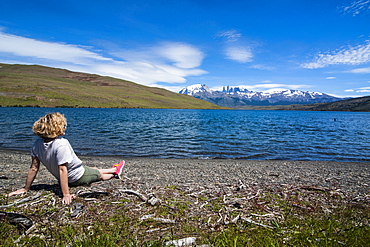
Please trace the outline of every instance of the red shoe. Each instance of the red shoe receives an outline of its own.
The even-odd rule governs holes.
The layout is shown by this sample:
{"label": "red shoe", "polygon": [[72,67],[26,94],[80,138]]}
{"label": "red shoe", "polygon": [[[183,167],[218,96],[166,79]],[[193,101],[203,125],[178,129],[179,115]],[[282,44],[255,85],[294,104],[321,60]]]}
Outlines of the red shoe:
{"label": "red shoe", "polygon": [[114,164],[112,168],[116,168],[116,171],[113,173],[116,175],[121,179],[121,175],[125,162],[123,159],[120,163]]}

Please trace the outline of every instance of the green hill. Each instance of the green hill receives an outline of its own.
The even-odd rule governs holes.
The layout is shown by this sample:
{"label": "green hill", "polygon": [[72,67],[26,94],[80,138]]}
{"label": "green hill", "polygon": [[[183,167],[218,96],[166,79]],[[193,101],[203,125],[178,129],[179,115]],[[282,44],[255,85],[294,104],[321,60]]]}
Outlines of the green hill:
{"label": "green hill", "polygon": [[247,108],[245,107],[241,109],[267,110],[291,110],[314,111],[341,111],[364,112],[370,112],[370,96],[363,97],[355,98],[344,100],[328,103],[320,103],[304,105],[287,105],[265,106],[254,106]]}
{"label": "green hill", "polygon": [[354,98],[350,99],[344,100],[328,103],[315,104],[303,106],[299,106],[301,107],[305,110],[320,111],[343,111],[364,112],[370,112],[370,95],[365,97]]}
{"label": "green hill", "polygon": [[73,72],[62,69],[58,69],[35,65],[18,65],[0,64],[0,106],[27,106],[50,107],[83,107],[106,108],[152,108],[185,109],[225,109],[214,104],[185,95],[174,93],[164,89],[144,86],[129,81],[96,75],[83,73]]}

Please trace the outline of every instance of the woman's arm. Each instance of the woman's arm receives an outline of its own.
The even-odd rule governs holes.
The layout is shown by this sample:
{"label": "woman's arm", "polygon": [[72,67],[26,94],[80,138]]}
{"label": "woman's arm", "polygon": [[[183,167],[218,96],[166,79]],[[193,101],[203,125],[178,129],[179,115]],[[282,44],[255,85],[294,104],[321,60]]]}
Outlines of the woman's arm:
{"label": "woman's arm", "polygon": [[60,182],[61,189],[63,194],[63,198],[62,203],[65,204],[70,204],[75,197],[75,195],[71,195],[69,191],[68,182],[68,171],[66,165],[67,164],[64,164],[59,166]]}
{"label": "woman's arm", "polygon": [[36,156],[32,156],[32,162],[27,176],[26,183],[25,187],[16,191],[10,193],[8,196],[11,196],[21,194],[26,192],[30,190],[32,184],[38,172],[40,165],[40,161]]}

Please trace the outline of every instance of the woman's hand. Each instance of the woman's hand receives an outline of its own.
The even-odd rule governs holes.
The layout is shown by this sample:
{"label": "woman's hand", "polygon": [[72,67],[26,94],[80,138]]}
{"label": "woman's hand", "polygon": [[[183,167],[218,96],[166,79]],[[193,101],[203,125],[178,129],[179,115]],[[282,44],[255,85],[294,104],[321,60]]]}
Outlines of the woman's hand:
{"label": "woman's hand", "polygon": [[9,198],[11,196],[22,194],[25,193],[29,191],[34,180],[38,172],[40,165],[40,161],[37,157],[33,156],[32,157],[32,162],[27,175],[26,183],[25,187],[16,191],[12,192],[8,194]]}
{"label": "woman's hand", "polygon": [[72,201],[72,200],[76,198],[74,194],[65,194],[67,195],[63,195],[63,198],[62,203],[67,205],[71,203]]}
{"label": "woman's hand", "polygon": [[23,188],[21,189],[20,189],[16,191],[12,192],[8,194],[9,198],[11,196],[22,194],[27,192],[29,190],[27,190]]}

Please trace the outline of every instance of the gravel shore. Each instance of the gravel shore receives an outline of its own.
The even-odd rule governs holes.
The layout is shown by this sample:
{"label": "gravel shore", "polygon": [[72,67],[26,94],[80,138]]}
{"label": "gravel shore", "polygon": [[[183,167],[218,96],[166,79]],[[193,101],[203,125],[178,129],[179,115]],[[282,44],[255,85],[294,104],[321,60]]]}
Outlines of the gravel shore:
{"label": "gravel shore", "polygon": [[[370,196],[369,191],[370,178],[369,173],[369,163],[353,163],[320,161],[244,160],[156,159],[125,158],[124,178],[98,182],[90,185],[70,188],[71,194],[76,194],[76,199],[69,205],[62,204],[62,193],[56,180],[42,165],[29,193],[11,197],[5,196],[10,192],[23,187],[31,159],[29,153],[9,150],[0,150],[0,216],[5,217],[19,228],[10,228],[9,224],[3,238],[11,246],[26,244],[33,240],[54,246],[60,238],[64,245],[73,245],[74,241],[82,241],[85,246],[88,239],[98,243],[102,232],[108,237],[119,230],[118,246],[126,246],[126,239],[134,239],[139,244],[131,246],[144,246],[147,241],[156,241],[165,245],[171,240],[179,241],[190,237],[203,246],[219,246],[212,243],[212,236],[219,234],[223,240],[226,232],[237,232],[236,240],[229,238],[232,245],[249,234],[248,240],[237,246],[245,246],[256,234],[264,239],[266,232],[262,228],[268,228],[274,239],[290,246],[315,244],[315,241],[327,241],[331,243],[352,246],[355,238],[356,246],[368,243],[369,209]],[[95,156],[78,156],[85,164],[92,167],[109,168],[115,163],[120,161],[123,157]],[[66,241],[63,232],[71,231],[71,224],[78,228]],[[305,244],[297,244],[296,239],[305,240]],[[16,233],[17,229],[24,229],[24,234]]]}
{"label": "gravel shore", "polygon": [[[105,182],[98,182],[99,186],[107,187],[125,184],[135,184],[135,188],[146,189],[158,186],[180,186],[186,184],[201,185],[230,185],[251,187],[280,186],[290,185],[297,186],[308,186],[326,188],[333,190],[338,189],[349,194],[368,194],[370,182],[370,163],[314,161],[294,161],[272,160],[265,161],[247,160],[233,160],[229,159],[219,160],[179,159],[159,159],[125,158],[126,164],[124,170],[125,179],[121,180],[115,179]],[[26,152],[6,150],[0,150],[0,193],[6,193],[23,187],[31,159],[30,155]],[[120,161],[122,157],[96,156],[79,156],[86,166],[102,168],[109,168],[115,163]],[[42,166],[33,184],[34,186],[47,185],[55,185],[58,181]]]}

